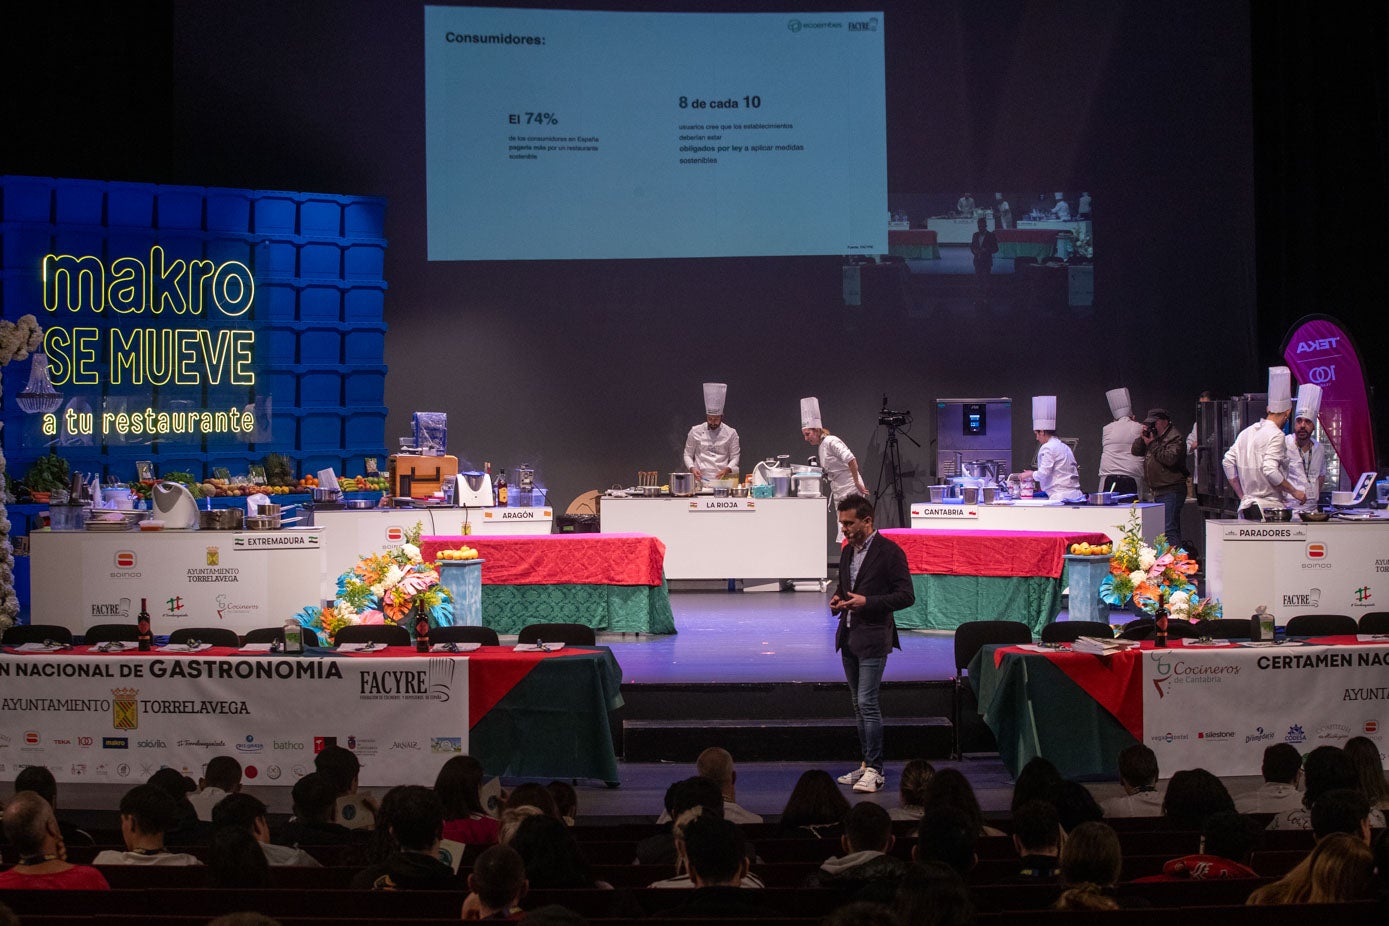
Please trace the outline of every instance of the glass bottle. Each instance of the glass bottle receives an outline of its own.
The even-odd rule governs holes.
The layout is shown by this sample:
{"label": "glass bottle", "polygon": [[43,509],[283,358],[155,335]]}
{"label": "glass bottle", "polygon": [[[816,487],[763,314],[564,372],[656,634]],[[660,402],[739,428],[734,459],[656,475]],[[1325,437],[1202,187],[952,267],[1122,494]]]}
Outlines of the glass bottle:
{"label": "glass bottle", "polygon": [[303,642],[302,627],[297,620],[290,618],[285,621],[284,628],[284,652],[288,654],[301,654],[303,650]]}
{"label": "glass bottle", "polygon": [[1154,644],[1155,648],[1168,648],[1169,613],[1165,601],[1165,592],[1159,592],[1158,606],[1155,612],[1155,619],[1156,631]]}
{"label": "glass bottle", "polygon": [[151,619],[147,609],[147,599],[142,598],[140,611],[137,617],[137,631],[138,651],[147,652],[151,650],[152,644]]}

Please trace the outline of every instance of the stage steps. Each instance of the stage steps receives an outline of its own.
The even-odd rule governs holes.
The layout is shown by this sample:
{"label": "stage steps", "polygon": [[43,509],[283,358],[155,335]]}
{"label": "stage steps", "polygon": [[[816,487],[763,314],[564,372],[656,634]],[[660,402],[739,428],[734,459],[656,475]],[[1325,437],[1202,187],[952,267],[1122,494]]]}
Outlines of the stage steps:
{"label": "stage steps", "polygon": [[[630,762],[693,762],[704,749],[714,745],[726,748],[741,761],[839,761],[857,755],[859,750],[856,728],[851,716],[831,718],[765,719],[713,719],[629,721],[623,723],[624,760]],[[884,754],[887,760],[905,760],[913,758],[944,759],[950,755],[953,731],[948,717],[916,717],[885,720]]]}
{"label": "stage steps", "polygon": [[[622,688],[625,705],[612,714],[614,745],[625,762],[693,761],[704,748],[715,744],[729,749],[739,761],[822,761],[850,759],[860,751],[844,682],[783,682],[727,683],[698,683],[625,684]],[[885,754],[891,761],[915,758],[942,759],[950,755],[953,735],[951,721],[953,684],[950,680],[884,682],[881,693],[885,727]]]}

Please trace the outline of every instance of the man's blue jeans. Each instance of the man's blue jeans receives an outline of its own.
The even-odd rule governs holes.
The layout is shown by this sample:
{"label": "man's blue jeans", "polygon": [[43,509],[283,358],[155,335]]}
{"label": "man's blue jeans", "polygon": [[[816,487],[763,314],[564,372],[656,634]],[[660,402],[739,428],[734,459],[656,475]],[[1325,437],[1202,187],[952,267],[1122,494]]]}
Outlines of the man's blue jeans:
{"label": "man's blue jeans", "polygon": [[1186,498],[1186,491],[1184,487],[1177,489],[1154,491],[1153,495],[1154,501],[1163,505],[1165,517],[1164,530],[1169,546],[1180,547],[1185,549],[1181,535],[1180,526],[1180,517]]}
{"label": "man's blue jeans", "polygon": [[860,659],[843,649],[841,654],[865,765],[881,773],[883,769],[883,741],[882,718],[879,697],[879,690],[886,663],[886,656]]}

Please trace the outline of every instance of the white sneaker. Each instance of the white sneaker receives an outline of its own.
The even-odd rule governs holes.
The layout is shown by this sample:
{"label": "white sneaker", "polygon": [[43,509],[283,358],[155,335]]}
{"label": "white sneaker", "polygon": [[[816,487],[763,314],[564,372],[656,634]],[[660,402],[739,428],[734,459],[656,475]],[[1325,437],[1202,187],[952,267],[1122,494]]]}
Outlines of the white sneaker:
{"label": "white sneaker", "polygon": [[864,776],[867,771],[866,765],[838,777],[837,782],[844,785],[852,785],[858,782]]}
{"label": "white sneaker", "polygon": [[884,777],[876,771],[871,769],[867,769],[862,772],[858,780],[853,787],[853,791],[860,793],[875,793],[884,787],[885,783]]}

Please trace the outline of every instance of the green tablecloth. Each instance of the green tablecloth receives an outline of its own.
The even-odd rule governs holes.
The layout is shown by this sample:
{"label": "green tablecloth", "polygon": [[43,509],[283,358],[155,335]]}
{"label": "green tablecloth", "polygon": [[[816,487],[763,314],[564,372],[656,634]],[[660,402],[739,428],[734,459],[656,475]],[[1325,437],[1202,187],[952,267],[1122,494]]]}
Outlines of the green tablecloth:
{"label": "green tablecloth", "polygon": [[663,578],[661,586],[637,585],[557,584],[537,585],[501,585],[483,584],[482,589],[482,624],[502,634],[515,634],[528,624],[540,622],[560,622],[584,624],[600,632],[666,634],[676,632],[667,584]]}
{"label": "green tablecloth", "polygon": [[1007,577],[925,574],[914,574],[912,578],[916,601],[910,608],[896,612],[894,618],[900,629],[951,630],[970,621],[1001,619],[1019,621],[1028,625],[1036,636],[1060,611],[1062,581],[1042,576]]}
{"label": "green tablecloth", "polygon": [[1070,779],[1117,779],[1117,759],[1119,752],[1137,740],[1110,714],[1042,654],[1005,653],[999,666],[994,666],[996,645],[985,646],[968,667],[968,677],[977,694],[980,714],[995,735],[1004,765],[1014,775],[1035,756],[1042,756],[1055,764],[1063,777]]}
{"label": "green tablecloth", "polygon": [[1045,244],[1026,242],[1006,242],[999,245],[997,256],[1002,258],[1033,257],[1039,261],[1043,261],[1052,256],[1055,250],[1054,244]]}
{"label": "green tablecloth", "polygon": [[482,763],[488,774],[522,777],[596,779],[615,785],[619,778],[608,713],[622,705],[620,668],[608,647],[598,647],[596,651],[543,659],[470,729],[469,752]]}

